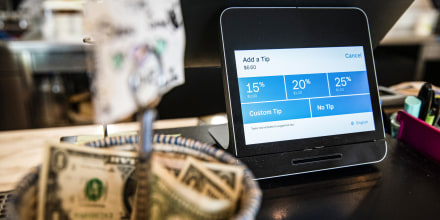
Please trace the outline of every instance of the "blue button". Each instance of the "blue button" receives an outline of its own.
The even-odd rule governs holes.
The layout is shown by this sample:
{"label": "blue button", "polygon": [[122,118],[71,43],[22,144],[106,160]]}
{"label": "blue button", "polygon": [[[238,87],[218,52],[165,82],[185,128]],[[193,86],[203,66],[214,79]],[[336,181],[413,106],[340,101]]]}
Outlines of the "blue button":
{"label": "blue button", "polygon": [[296,99],[303,98],[320,97],[329,96],[329,92],[327,80],[327,76],[324,72],[320,74],[311,74],[289,75],[285,75],[286,84],[286,88],[288,99]]}
{"label": "blue button", "polygon": [[347,72],[329,73],[328,75],[330,88],[331,96],[345,95],[369,93],[369,86],[368,79],[366,71],[358,71],[356,72]]}
{"label": "blue button", "polygon": [[242,104],[242,110],[243,122],[244,124],[265,122],[276,121],[305,118],[310,118],[310,107],[308,98],[301,100],[284,101],[276,102],[257,103],[249,104]]}
{"label": "blue button", "polygon": [[285,100],[286,98],[284,83],[284,76],[268,76],[266,77],[256,77],[240,78],[238,79],[239,85],[239,90],[241,103],[268,101]]}
{"label": "blue button", "polygon": [[312,117],[317,117],[337,115],[359,113],[372,112],[371,100],[369,95],[357,95],[353,96],[347,96],[335,97],[323,98],[311,99]]}

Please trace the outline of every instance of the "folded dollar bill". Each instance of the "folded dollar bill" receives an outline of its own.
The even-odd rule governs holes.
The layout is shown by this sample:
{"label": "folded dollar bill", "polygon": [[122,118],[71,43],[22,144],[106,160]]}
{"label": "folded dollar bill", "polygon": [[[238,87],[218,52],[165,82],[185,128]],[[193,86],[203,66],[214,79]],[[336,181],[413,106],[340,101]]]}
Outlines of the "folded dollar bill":
{"label": "folded dollar bill", "polygon": [[208,195],[200,193],[191,186],[182,184],[178,184],[178,180],[169,172],[157,163],[153,163],[152,169],[153,169],[152,193],[151,198],[152,202],[151,213],[151,219],[155,220],[166,219],[204,220],[207,219],[228,219],[234,214],[235,206],[228,198],[214,198]]}

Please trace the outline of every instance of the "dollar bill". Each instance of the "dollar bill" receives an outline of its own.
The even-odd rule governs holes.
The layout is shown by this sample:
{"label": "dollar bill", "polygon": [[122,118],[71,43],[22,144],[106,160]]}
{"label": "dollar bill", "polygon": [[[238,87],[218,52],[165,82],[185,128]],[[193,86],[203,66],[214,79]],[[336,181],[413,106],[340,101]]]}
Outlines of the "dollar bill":
{"label": "dollar bill", "polygon": [[176,177],[177,177],[182,169],[185,165],[187,156],[180,154],[167,153],[155,152],[153,156],[155,162],[160,164],[171,173]]}
{"label": "dollar bill", "polygon": [[175,176],[157,163],[152,164],[153,173],[151,203],[151,219],[155,220],[164,219],[171,219],[176,220],[180,219],[184,220],[211,219],[229,219],[233,214],[235,207],[233,203],[228,199],[224,198],[224,199],[213,198],[200,193],[187,185],[181,184]]}
{"label": "dollar bill", "polygon": [[213,173],[211,172],[205,167],[197,160],[191,157],[187,157],[187,163],[180,173],[178,179],[182,183],[186,185],[200,193],[214,199],[228,199],[232,201],[236,200],[236,196],[231,188]]}
{"label": "dollar bill", "polygon": [[201,165],[206,168],[210,171],[216,176],[234,192],[234,198],[238,198],[241,194],[243,178],[244,171],[244,167],[233,165],[219,163],[207,162],[200,162]]}
{"label": "dollar bill", "polygon": [[[55,143],[50,145],[46,148],[44,162],[40,171],[38,219],[128,219],[136,215],[134,207],[137,182],[135,172],[138,161],[138,153],[118,150],[96,149],[73,145]],[[171,153],[154,152],[151,161],[151,191],[148,206],[151,219],[227,219],[232,216],[236,208],[236,189],[242,186],[234,180],[242,176],[239,170],[233,166],[201,161],[186,155]]]}
{"label": "dollar bill", "polygon": [[[154,155],[155,161],[161,164],[165,168],[169,171],[175,176],[178,177],[181,171],[184,170],[185,166],[188,166],[188,163],[194,162],[199,163],[205,168],[206,168],[213,174],[218,178],[215,178],[230,188],[234,193],[234,199],[240,196],[242,188],[242,183],[244,171],[244,167],[233,165],[225,164],[217,162],[207,162],[198,160],[193,157],[181,154],[165,153],[156,152]],[[189,157],[193,158],[190,160],[186,159]]]}
{"label": "dollar bill", "polygon": [[130,209],[134,192],[130,192],[133,183],[130,179],[135,169],[137,155],[133,152],[107,150],[87,148],[78,146],[72,146],[58,143],[49,145],[46,149],[45,156],[40,175],[39,190],[39,196],[38,219],[128,219],[130,215]]}

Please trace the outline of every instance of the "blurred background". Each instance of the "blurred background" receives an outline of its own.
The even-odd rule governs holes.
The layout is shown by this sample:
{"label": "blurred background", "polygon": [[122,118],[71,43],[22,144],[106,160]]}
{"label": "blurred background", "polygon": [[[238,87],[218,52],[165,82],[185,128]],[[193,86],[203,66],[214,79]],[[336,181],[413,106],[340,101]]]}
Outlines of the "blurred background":
{"label": "blurred background", "polygon": [[[0,0],[0,130],[26,129],[87,124],[93,123],[93,109],[90,98],[90,88],[92,75],[90,59],[87,59],[91,46],[81,42],[86,35],[83,31],[82,10],[83,0]],[[440,45],[439,40],[440,26],[436,0],[416,0],[390,31],[374,51],[375,60],[379,86],[390,86],[405,81],[428,81],[436,85],[440,85]],[[225,112],[222,79],[218,68],[186,68],[186,84],[175,89],[164,97],[159,107],[159,115],[161,119],[210,115]],[[183,93],[188,98],[185,105],[194,107],[176,109]],[[210,90],[209,94],[198,92]],[[127,122],[133,119],[127,118]]]}

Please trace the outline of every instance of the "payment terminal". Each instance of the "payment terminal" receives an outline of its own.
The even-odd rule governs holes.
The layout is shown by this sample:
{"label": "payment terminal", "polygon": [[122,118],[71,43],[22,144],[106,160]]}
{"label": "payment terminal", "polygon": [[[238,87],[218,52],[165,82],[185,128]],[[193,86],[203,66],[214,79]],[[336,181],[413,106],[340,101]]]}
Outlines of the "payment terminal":
{"label": "payment terminal", "polygon": [[356,8],[229,8],[223,11],[220,18],[220,30],[223,53],[223,76],[228,118],[228,142],[224,147],[247,165],[259,179],[379,162],[384,158],[387,152],[373,56],[367,15],[360,9]]}

